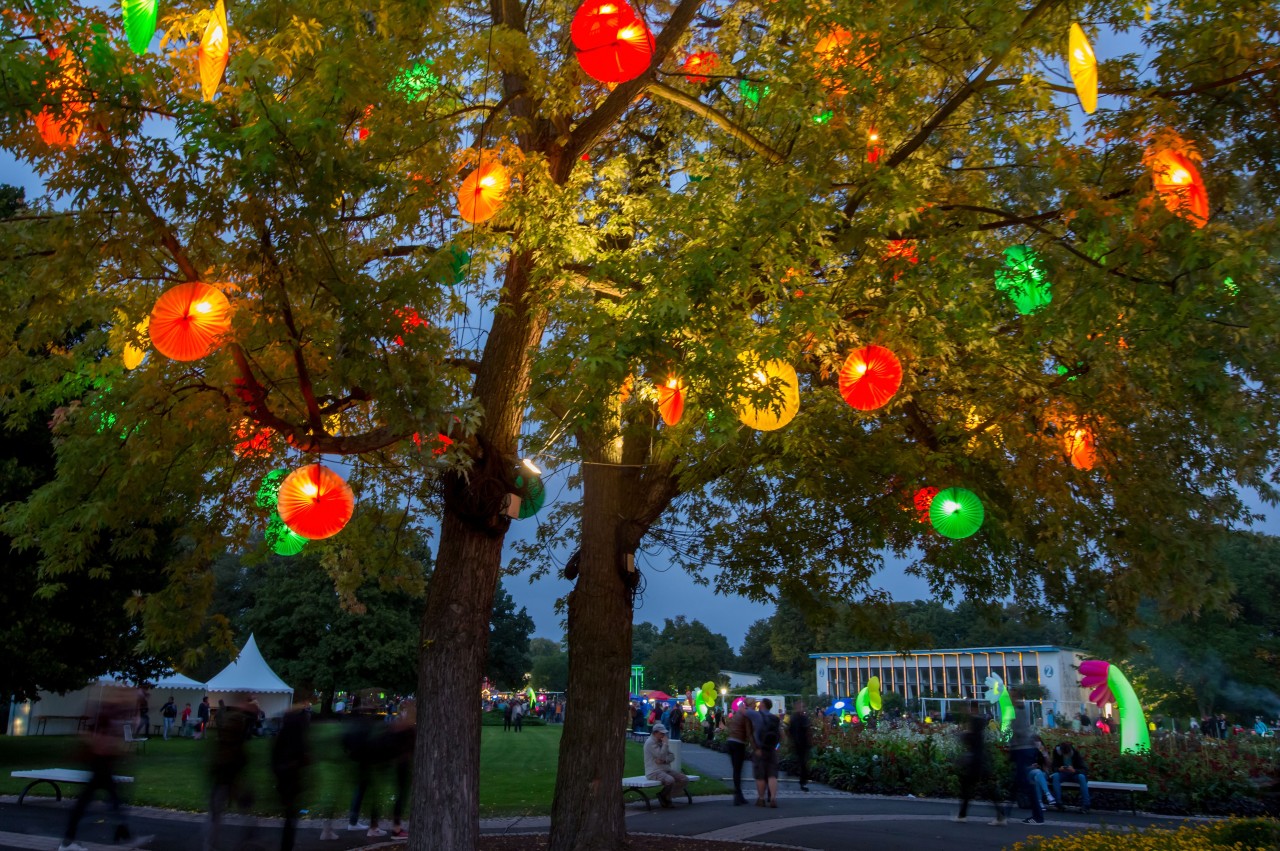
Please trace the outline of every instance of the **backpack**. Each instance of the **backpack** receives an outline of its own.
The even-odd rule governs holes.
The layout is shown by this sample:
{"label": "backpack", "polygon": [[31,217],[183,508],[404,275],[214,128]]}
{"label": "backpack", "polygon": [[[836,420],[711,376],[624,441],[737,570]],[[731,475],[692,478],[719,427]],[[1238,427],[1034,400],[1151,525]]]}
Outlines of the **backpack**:
{"label": "backpack", "polygon": [[780,742],[780,719],[771,713],[762,713],[764,717],[762,728],[761,742],[764,750],[775,750],[778,746]]}

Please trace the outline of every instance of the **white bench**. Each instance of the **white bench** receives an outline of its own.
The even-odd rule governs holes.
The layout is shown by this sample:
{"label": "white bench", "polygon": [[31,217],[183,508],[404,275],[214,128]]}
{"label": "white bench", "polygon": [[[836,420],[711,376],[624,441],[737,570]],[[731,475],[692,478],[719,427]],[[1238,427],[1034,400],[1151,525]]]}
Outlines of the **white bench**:
{"label": "white bench", "polygon": [[[622,783],[624,796],[629,792],[634,793],[644,800],[647,809],[651,809],[651,800],[644,790],[651,788],[660,788],[664,785],[660,781],[650,779],[644,776],[623,777]],[[686,775],[690,784],[701,779],[699,775]],[[686,785],[685,792],[688,803],[692,805],[692,797]]]}
{"label": "white bench", "polygon": [[[17,803],[21,805],[26,795],[32,788],[40,783],[47,783],[52,786],[55,792],[57,801],[61,801],[62,793],[58,784],[85,784],[91,780],[92,775],[89,771],[54,768],[49,769],[18,771],[12,771],[10,776],[15,778],[31,780],[18,796]],[[133,783],[134,777],[113,775],[115,783]]]}
{"label": "white bench", "polygon": [[[1135,793],[1145,793],[1149,790],[1147,784],[1106,781],[1096,781],[1089,778],[1088,785],[1091,793],[1095,791],[1115,791],[1127,793],[1131,812],[1136,816],[1136,802],[1134,797]],[[1079,790],[1079,784],[1064,782],[1061,787],[1064,794],[1069,789]]]}

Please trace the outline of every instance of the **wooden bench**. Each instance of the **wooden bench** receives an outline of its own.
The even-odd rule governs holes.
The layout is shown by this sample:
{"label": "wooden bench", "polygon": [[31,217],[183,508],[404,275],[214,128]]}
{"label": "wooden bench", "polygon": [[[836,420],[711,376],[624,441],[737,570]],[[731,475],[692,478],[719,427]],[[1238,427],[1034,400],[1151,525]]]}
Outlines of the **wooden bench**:
{"label": "wooden bench", "polygon": [[[54,768],[49,769],[18,771],[12,771],[10,776],[20,779],[26,779],[31,781],[19,794],[17,802],[21,806],[27,793],[35,786],[41,783],[47,783],[53,787],[57,801],[61,801],[62,793],[58,784],[84,784],[89,782],[92,776],[89,771]],[[115,783],[133,783],[133,777],[113,775]]]}
{"label": "wooden bench", "polygon": [[[1091,794],[1096,791],[1112,791],[1123,792],[1127,794],[1131,812],[1136,816],[1136,802],[1134,797],[1136,793],[1145,793],[1149,790],[1147,784],[1137,783],[1130,783],[1107,781],[1097,781],[1089,779],[1088,784]],[[1078,793],[1079,785],[1075,783],[1065,782],[1061,784],[1063,796],[1069,789],[1073,789]]]}
{"label": "wooden bench", "polygon": [[[625,794],[629,792],[634,793],[644,800],[647,809],[651,809],[651,800],[644,790],[651,788],[660,788],[664,785],[660,781],[650,779],[644,776],[623,777],[622,783],[625,802]],[[699,775],[686,775],[690,784],[701,779]],[[692,805],[692,798],[687,785],[684,793],[685,793],[688,803]]]}

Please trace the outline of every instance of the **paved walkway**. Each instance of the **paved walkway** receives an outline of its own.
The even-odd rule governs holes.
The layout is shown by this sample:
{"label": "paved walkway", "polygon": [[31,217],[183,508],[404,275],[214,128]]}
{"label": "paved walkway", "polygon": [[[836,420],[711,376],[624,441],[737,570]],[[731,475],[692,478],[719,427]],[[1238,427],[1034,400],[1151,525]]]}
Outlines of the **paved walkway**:
{"label": "paved walkway", "polygon": [[[782,782],[777,809],[733,805],[731,795],[695,797],[693,805],[679,804],[673,808],[646,810],[642,802],[627,805],[628,830],[632,835],[679,836],[772,843],[812,851],[844,851],[854,846],[886,851],[920,851],[927,848],[956,847],[976,851],[996,851],[1038,833],[1063,834],[1093,828],[1172,827],[1182,820],[1164,817],[1093,811],[1090,815],[1050,812],[1045,826],[1023,826],[1018,820],[1026,814],[1016,810],[1013,823],[1000,827],[987,825],[993,814],[989,803],[976,803],[967,824],[952,823],[957,801],[846,794],[812,782],[808,793],[801,793],[794,779]],[[51,851],[57,847],[70,802],[34,797],[18,808],[15,796],[0,797],[0,850]],[[154,851],[194,851],[202,846],[206,816],[140,807],[129,810],[135,834],[155,836],[142,847]],[[274,851],[279,847],[280,823],[279,819],[228,817],[222,847],[239,851]],[[338,841],[320,841],[320,822],[303,822],[297,846],[300,851],[403,847],[403,843],[390,843],[338,828]],[[681,750],[686,771],[712,778],[730,777],[728,756],[687,743]],[[94,804],[84,822],[79,840],[93,851],[121,848],[110,844],[112,824],[101,804]],[[489,833],[545,833],[550,824],[547,817],[482,819],[482,829]],[[743,791],[754,801],[754,783],[746,780]]]}

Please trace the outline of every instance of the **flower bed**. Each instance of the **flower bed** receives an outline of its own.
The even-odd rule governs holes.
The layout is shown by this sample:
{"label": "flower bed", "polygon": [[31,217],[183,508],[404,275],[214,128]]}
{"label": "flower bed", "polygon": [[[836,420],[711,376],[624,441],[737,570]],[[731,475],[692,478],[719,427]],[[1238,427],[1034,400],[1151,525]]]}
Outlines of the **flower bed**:
{"label": "flower bed", "polygon": [[1209,825],[1189,826],[1170,830],[1151,829],[1129,833],[1121,833],[1114,831],[1096,831],[1057,837],[1038,837],[1014,845],[1010,851],[1174,851],[1207,851],[1226,848],[1235,851],[1273,851],[1280,846],[1280,822],[1262,819],[1234,820]]}

